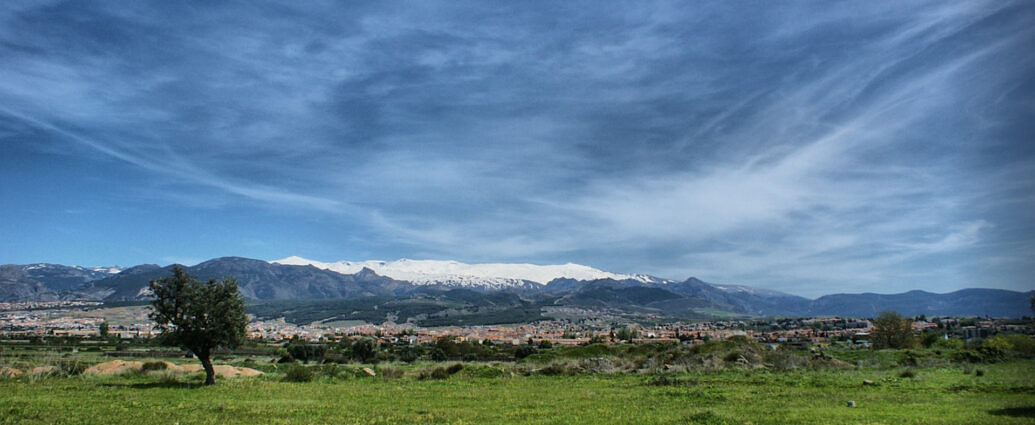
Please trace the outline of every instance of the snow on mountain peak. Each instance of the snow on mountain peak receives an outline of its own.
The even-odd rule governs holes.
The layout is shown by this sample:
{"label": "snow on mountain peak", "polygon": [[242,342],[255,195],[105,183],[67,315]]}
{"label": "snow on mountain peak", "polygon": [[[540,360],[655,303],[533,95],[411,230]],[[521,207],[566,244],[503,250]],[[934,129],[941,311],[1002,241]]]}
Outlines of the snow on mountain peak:
{"label": "snow on mountain peak", "polygon": [[544,285],[555,278],[568,278],[578,280],[591,280],[607,278],[616,279],[634,279],[642,281],[649,281],[649,277],[642,275],[630,275],[607,272],[583,265],[569,263],[561,265],[540,265],[517,263],[495,263],[467,264],[455,261],[402,259],[388,262],[376,260],[360,261],[341,261],[330,263],[315,261],[295,256],[290,256],[270,263],[289,265],[307,265],[344,274],[356,274],[364,268],[369,268],[379,275],[418,284],[448,284],[462,286],[480,286],[501,287],[519,285],[526,281]]}

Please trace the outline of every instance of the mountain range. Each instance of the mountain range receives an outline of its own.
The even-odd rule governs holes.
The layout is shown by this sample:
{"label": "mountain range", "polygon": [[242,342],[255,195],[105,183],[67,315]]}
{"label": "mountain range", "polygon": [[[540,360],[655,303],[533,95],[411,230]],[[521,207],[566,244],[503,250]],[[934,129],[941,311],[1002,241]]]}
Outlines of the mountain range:
{"label": "mountain range", "polygon": [[[495,263],[470,265],[454,261],[410,260],[323,263],[296,257],[267,261],[237,257],[221,257],[183,268],[199,281],[234,276],[244,298],[268,306],[289,301],[296,306],[315,301],[354,300],[336,303],[359,315],[368,307],[372,316],[385,317],[384,307],[406,305],[404,309],[390,310],[410,312],[426,321],[450,315],[447,311],[478,315],[534,318],[542,307],[575,307],[581,309],[679,318],[702,317],[720,313],[753,316],[803,316],[826,315],[872,317],[883,310],[893,310],[905,315],[1018,317],[1031,314],[1028,300],[1035,291],[1025,293],[998,289],[966,289],[944,294],[916,291],[897,294],[834,294],[812,299],[748,286],[711,284],[692,277],[680,282],[651,276],[613,273],[578,264],[545,265]],[[169,275],[173,266],[140,265],[127,268],[109,267],[91,268],[40,263],[0,266],[0,302],[81,299],[108,301],[141,301],[149,298],[148,282]]]}

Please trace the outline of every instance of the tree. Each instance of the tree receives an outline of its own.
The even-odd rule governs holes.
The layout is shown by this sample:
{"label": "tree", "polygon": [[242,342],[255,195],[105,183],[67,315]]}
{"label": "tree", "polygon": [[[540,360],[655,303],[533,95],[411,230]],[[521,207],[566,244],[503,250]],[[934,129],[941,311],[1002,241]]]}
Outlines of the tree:
{"label": "tree", "polygon": [[328,347],[324,344],[313,344],[303,340],[296,335],[285,346],[286,351],[294,360],[301,360],[304,364],[311,360],[320,361],[325,357]]}
{"label": "tree", "polygon": [[880,313],[873,323],[872,341],[875,348],[910,348],[914,346],[916,341],[913,332],[911,320],[891,311],[887,311]]}
{"label": "tree", "polygon": [[206,373],[205,386],[214,384],[214,371],[211,361],[211,352],[220,347],[232,348],[244,343],[247,320],[244,311],[244,303],[239,293],[236,280],[227,277],[221,281],[213,279],[203,284],[187,274],[181,267],[175,265],[172,276],[150,281],[150,288],[154,295],[149,316],[154,321],[161,332],[157,339],[160,343],[185,348],[195,355],[201,363]]}
{"label": "tree", "polygon": [[375,341],[369,338],[360,338],[351,343],[351,347],[353,358],[364,363],[369,363],[376,359],[377,355],[377,347]]}
{"label": "tree", "polygon": [[99,325],[99,330],[98,328],[100,338],[105,339],[107,339],[109,335],[110,326],[107,321],[102,321]]}

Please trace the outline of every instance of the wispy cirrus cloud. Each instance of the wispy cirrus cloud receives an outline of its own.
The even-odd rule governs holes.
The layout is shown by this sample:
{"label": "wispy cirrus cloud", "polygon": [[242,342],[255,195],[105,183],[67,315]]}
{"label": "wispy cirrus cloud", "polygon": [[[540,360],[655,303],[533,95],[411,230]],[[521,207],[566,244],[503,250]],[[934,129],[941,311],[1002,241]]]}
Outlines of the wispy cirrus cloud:
{"label": "wispy cirrus cloud", "polygon": [[[296,254],[322,259],[428,257],[478,261],[580,262],[607,269],[748,284],[812,295],[830,292],[830,288],[890,290],[904,286],[936,290],[982,285],[1023,289],[1035,231],[1024,211],[1033,205],[1031,131],[1033,60],[1024,48],[1035,40],[1033,8],[1022,2],[836,5],[819,2],[772,6],[747,13],[742,5],[687,5],[661,2],[628,7],[587,7],[581,4],[484,6],[426,2],[401,9],[378,4],[285,6],[281,4],[187,6],[160,2],[106,6],[43,1],[0,12],[0,139],[8,148],[6,196],[37,210],[49,203],[87,202],[85,196],[101,197],[132,211],[149,211],[155,222],[126,220],[136,232],[192,232],[271,242],[194,248],[184,238],[176,256],[198,258],[226,252],[270,258]],[[96,187],[43,201],[30,195],[23,177],[45,170],[53,175],[88,178]],[[4,221],[47,227],[26,213],[7,212]],[[205,221],[187,220],[154,203],[203,213]],[[29,244],[29,233],[0,227],[10,238]]]}

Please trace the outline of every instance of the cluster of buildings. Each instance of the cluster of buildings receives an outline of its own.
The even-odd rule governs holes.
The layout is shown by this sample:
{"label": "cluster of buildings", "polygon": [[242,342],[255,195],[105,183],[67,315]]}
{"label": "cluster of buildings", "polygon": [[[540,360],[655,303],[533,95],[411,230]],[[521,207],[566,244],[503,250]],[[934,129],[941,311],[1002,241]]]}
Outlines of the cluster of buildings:
{"label": "cluster of buildings", "polygon": [[[741,336],[767,343],[820,343],[865,340],[872,328],[868,320],[835,317],[756,319],[666,323],[648,326],[596,320],[554,320],[512,325],[424,328],[408,323],[360,324],[351,326],[324,324],[298,325],[279,320],[254,320],[247,325],[248,338],[270,342],[277,342],[295,338],[311,341],[359,336],[368,336],[385,342],[414,344],[431,343],[442,337],[452,337],[459,341],[465,341],[519,344],[531,341],[535,343],[546,341],[556,345],[575,345],[593,342],[678,342],[690,344]],[[54,302],[0,303],[0,336],[11,338],[17,337],[70,336],[90,337],[98,335],[102,318],[69,313],[85,308],[98,307],[101,303],[81,301],[52,301]],[[914,330],[923,331],[937,328],[962,339],[983,338],[1005,331],[1031,331],[1030,324],[1019,324],[1008,321],[948,318],[931,319],[913,321]],[[143,320],[139,323],[126,323],[109,327],[108,334],[122,339],[149,338],[157,334],[154,323]]]}

